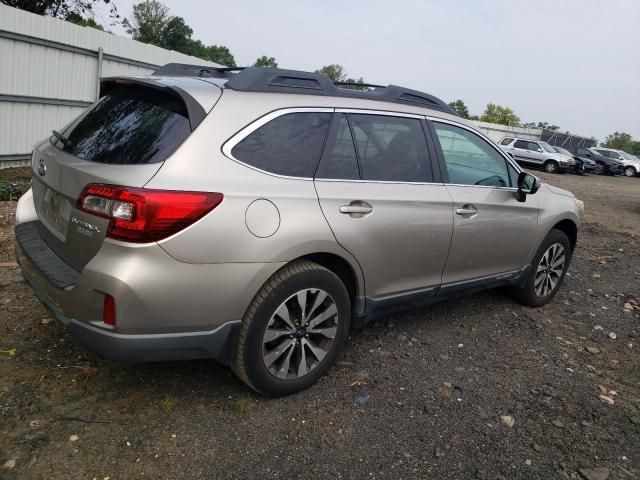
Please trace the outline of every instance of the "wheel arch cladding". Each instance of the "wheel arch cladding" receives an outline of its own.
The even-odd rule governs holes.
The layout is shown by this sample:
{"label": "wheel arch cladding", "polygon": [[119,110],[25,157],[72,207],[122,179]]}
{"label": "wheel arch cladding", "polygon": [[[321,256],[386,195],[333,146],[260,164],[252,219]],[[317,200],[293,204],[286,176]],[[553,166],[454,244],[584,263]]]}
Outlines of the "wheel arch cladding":
{"label": "wheel arch cladding", "polygon": [[315,253],[306,255],[295,260],[308,260],[323,266],[337,275],[345,286],[352,304],[351,307],[354,308],[354,299],[362,289],[358,285],[357,277],[351,265],[343,258],[338,255],[330,253]]}
{"label": "wheel arch cladding", "polygon": [[561,231],[566,234],[569,239],[571,247],[572,252],[574,252],[577,241],[577,226],[572,220],[566,219],[554,224],[553,228]]}

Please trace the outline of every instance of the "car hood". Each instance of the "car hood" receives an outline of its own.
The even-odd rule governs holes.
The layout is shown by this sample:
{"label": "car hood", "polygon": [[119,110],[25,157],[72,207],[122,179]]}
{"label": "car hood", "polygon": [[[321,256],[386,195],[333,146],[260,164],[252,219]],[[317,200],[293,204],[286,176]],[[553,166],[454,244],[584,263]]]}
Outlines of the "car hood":
{"label": "car hood", "polygon": [[549,191],[555,194],[574,198],[574,194],[567,190],[545,183],[546,184],[543,184]]}

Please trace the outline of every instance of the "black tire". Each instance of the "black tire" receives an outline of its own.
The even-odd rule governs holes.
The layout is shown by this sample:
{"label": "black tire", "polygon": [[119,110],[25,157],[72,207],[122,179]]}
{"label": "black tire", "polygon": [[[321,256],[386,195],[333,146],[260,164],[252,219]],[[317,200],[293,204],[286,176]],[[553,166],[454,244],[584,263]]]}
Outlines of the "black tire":
{"label": "black tire", "polygon": [[603,165],[599,163],[596,163],[596,167],[594,168],[593,173],[596,175],[603,175],[608,172],[606,172],[606,167]]}
{"label": "black tire", "polygon": [[[513,288],[511,292],[513,297],[519,302],[526,306],[535,307],[540,307],[550,302],[556,294],[561,286],[572,256],[571,244],[566,234],[559,230],[554,229],[545,237],[532,261],[524,283],[519,287]],[[551,246],[559,243],[563,247],[566,257],[559,280],[554,288],[547,295],[539,296],[536,292],[535,286],[537,269],[543,256]]]}
{"label": "black tire", "polygon": [[624,175],[628,177],[634,177],[637,173],[634,167],[630,166],[628,166],[624,168]]}
{"label": "black tire", "polygon": [[559,168],[557,162],[556,162],[552,160],[549,160],[545,162],[543,167],[544,167],[545,172],[550,173],[558,173]]}
{"label": "black tire", "polygon": [[[258,393],[269,396],[282,396],[292,394],[310,387],[333,365],[348,336],[351,313],[351,304],[348,292],[339,277],[329,270],[310,261],[297,261],[284,267],[273,275],[262,287],[245,313],[239,334],[234,357],[231,367],[234,372],[241,380]],[[278,308],[295,294],[306,289],[320,289],[327,293],[337,309],[337,328],[335,336],[323,358],[305,374],[296,378],[280,379],[270,372],[263,357],[263,343],[266,330],[272,317]],[[306,347],[298,345],[303,351]]]}

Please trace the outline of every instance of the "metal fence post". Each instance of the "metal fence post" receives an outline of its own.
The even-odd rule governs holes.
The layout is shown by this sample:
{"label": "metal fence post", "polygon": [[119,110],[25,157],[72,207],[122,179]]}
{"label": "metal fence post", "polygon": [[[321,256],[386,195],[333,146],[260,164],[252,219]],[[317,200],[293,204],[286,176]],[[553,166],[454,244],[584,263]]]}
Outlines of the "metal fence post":
{"label": "metal fence post", "polygon": [[100,96],[100,81],[102,74],[103,51],[103,47],[99,47],[98,49],[97,66],[96,89],[96,101]]}

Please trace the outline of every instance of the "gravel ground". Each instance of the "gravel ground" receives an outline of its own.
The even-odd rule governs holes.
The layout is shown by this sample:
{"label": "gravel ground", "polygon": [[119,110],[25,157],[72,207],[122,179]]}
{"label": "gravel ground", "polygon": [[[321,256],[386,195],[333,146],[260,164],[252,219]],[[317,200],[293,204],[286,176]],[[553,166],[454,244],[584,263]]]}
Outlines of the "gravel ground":
{"label": "gravel ground", "polygon": [[253,394],[225,368],[206,361],[131,365],[106,361],[79,346],[36,300],[11,263],[13,203],[0,203],[0,465],[0,479],[270,478],[545,479],[640,479],[640,311],[628,304],[640,300],[640,196],[640,179],[536,175],[573,191],[586,202],[587,223],[580,234],[579,246],[562,289],[551,304],[538,310],[521,307],[499,291],[482,293],[382,320],[352,335],[338,365],[312,389],[284,399],[264,399]]}

